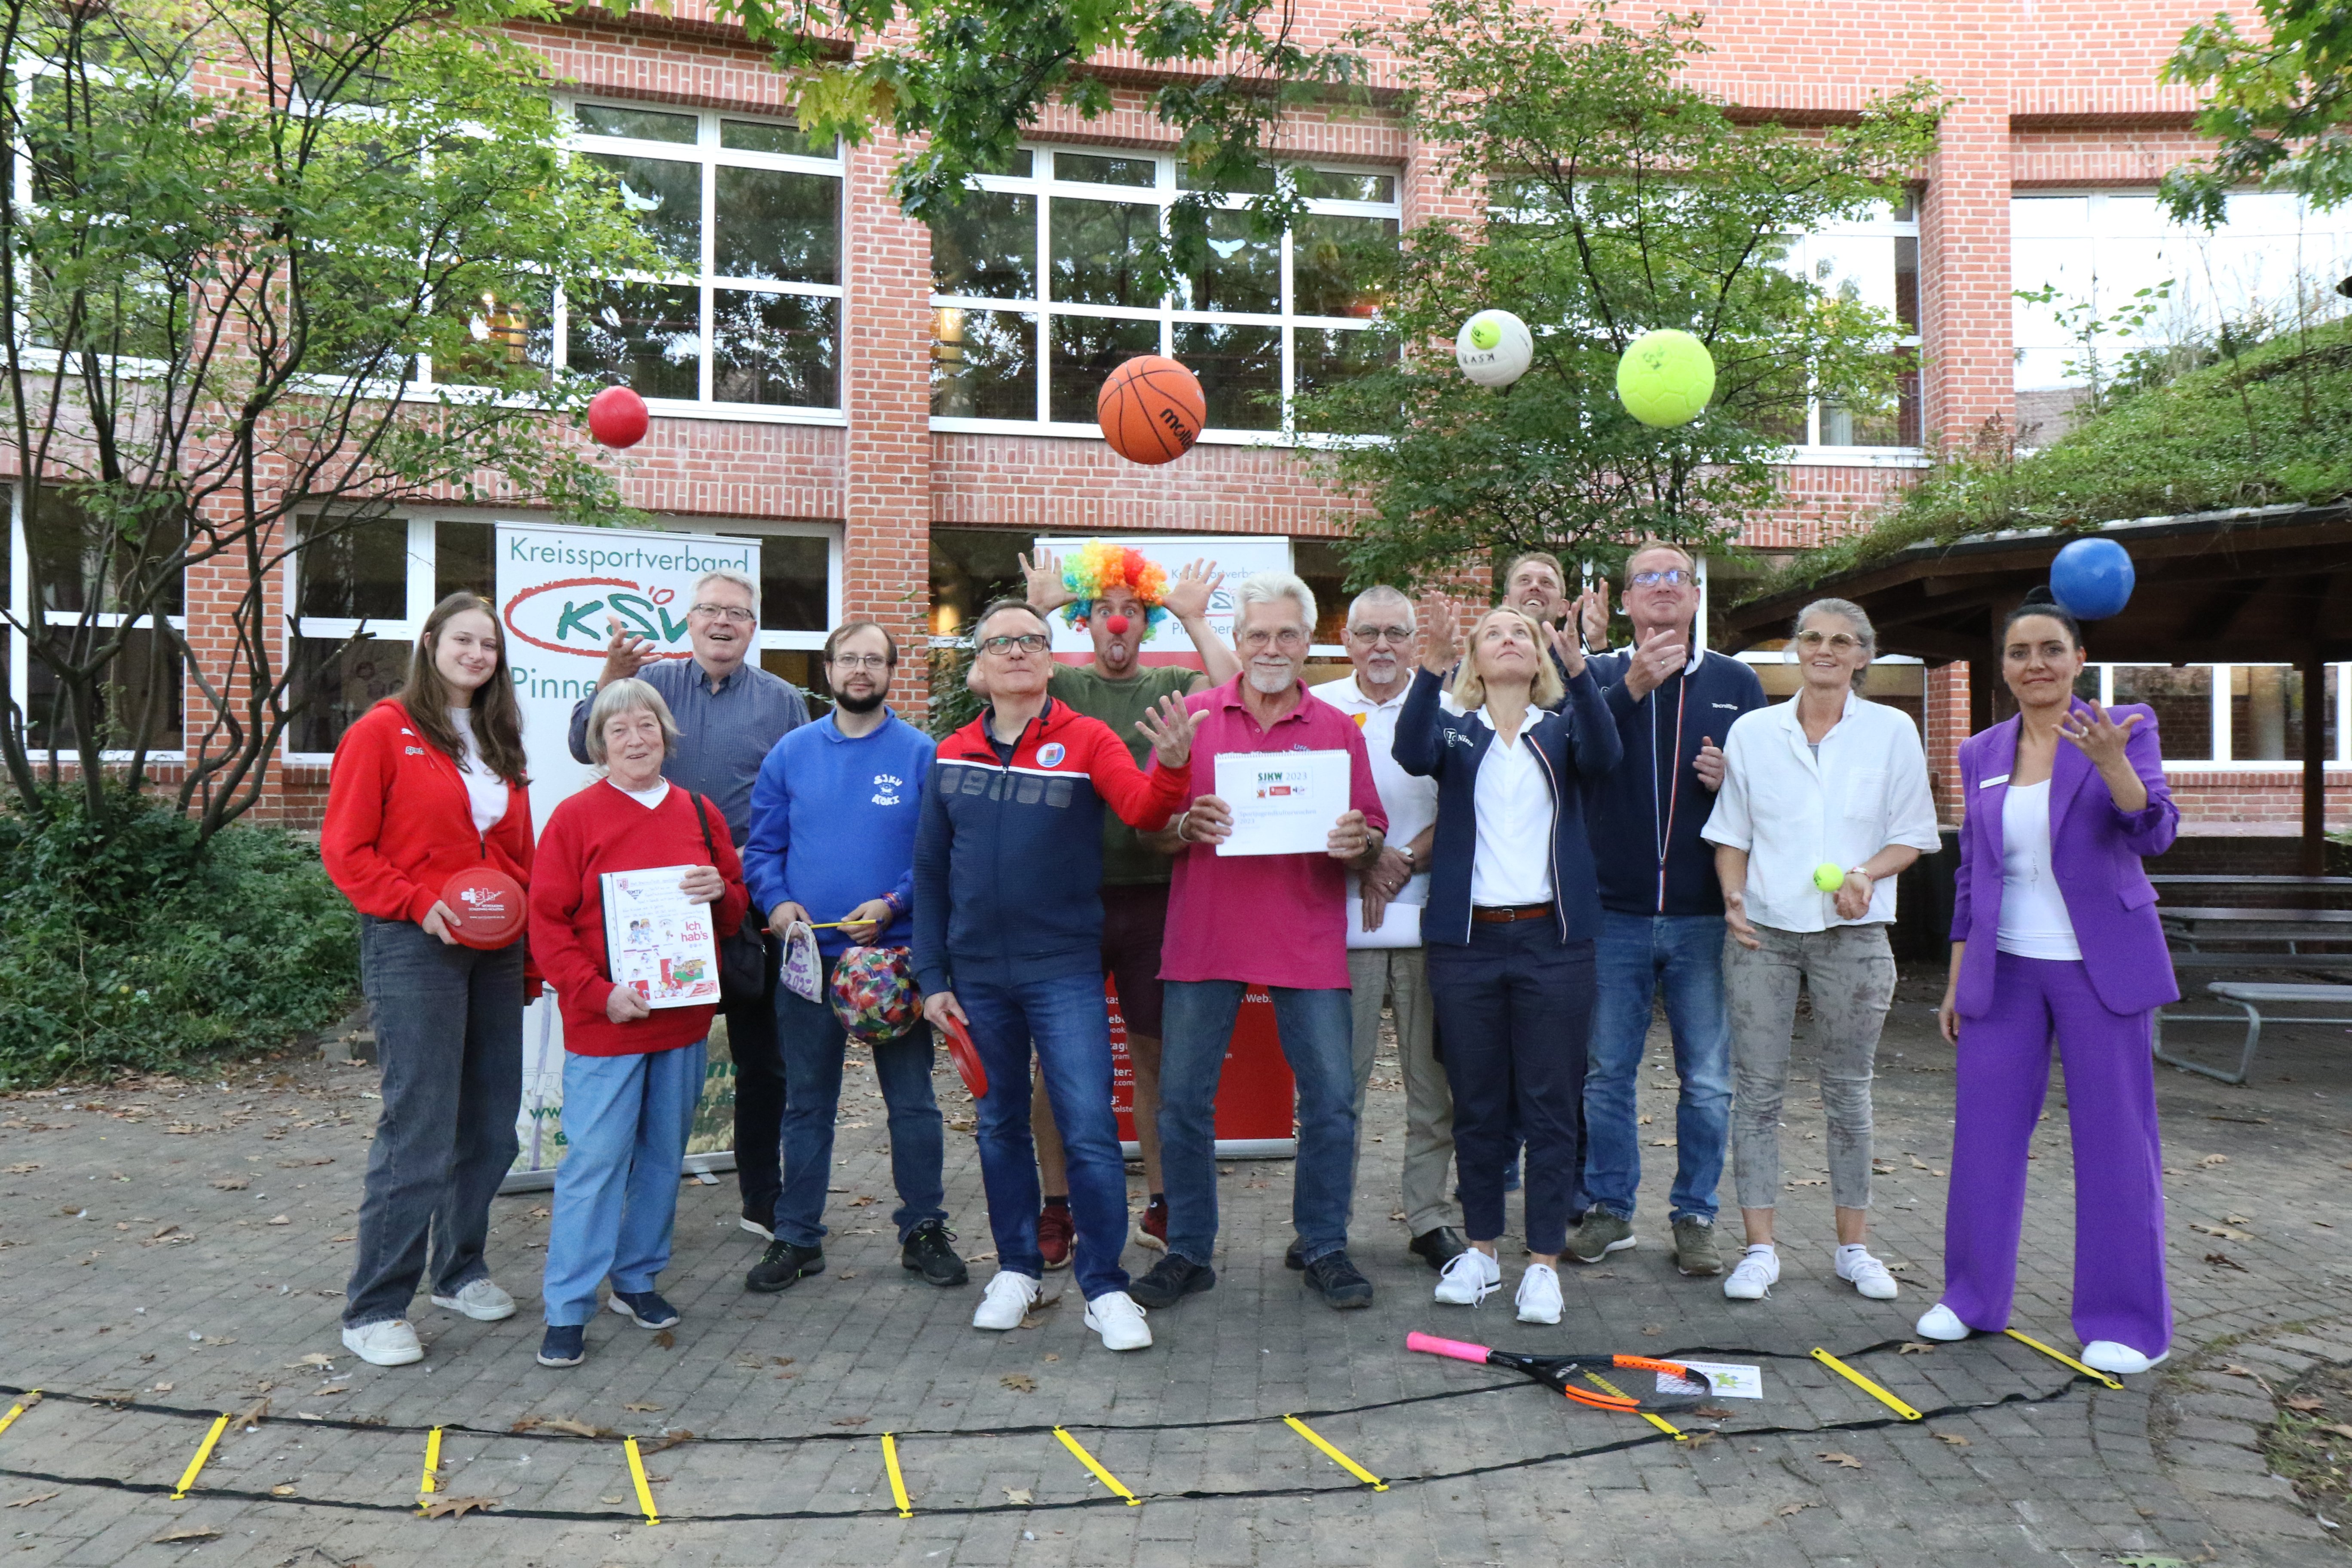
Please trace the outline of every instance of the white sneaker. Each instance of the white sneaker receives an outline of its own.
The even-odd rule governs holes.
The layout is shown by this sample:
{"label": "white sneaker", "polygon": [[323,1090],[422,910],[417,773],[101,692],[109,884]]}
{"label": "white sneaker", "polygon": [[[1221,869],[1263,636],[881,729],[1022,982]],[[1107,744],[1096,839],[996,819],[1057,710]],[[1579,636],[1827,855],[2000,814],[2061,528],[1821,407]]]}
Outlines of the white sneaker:
{"label": "white sneaker", "polygon": [[1017,1329],[1040,1295],[1041,1280],[1009,1270],[1000,1270],[990,1281],[971,1322],[975,1329],[1002,1331]]}
{"label": "white sneaker", "polygon": [[1915,1331],[1922,1340],[1947,1342],[1958,1342],[1969,1338],[1973,1331],[1948,1307],[1938,1302],[1916,1321]]}
{"label": "white sneaker", "polygon": [[1879,1300],[1895,1300],[1899,1293],[1899,1286],[1885,1265],[1857,1245],[1838,1248],[1834,1270],[1840,1278],[1853,1284],[1864,1298]]}
{"label": "white sneaker", "polygon": [[1434,1289],[1434,1300],[1444,1304],[1476,1306],[1500,1287],[1501,1274],[1498,1261],[1489,1254],[1472,1247],[1447,1263]]}
{"label": "white sneaker", "polygon": [[431,1298],[436,1306],[456,1310],[475,1321],[496,1321],[514,1316],[517,1305],[512,1296],[486,1277],[470,1282],[453,1296],[436,1294]]}
{"label": "white sneaker", "polygon": [[1516,1297],[1517,1321],[1556,1325],[1562,1321],[1563,1303],[1557,1271],[1552,1266],[1531,1262],[1526,1269]]}
{"label": "white sneaker", "polygon": [[397,1319],[367,1324],[358,1328],[344,1327],[341,1335],[346,1349],[370,1364],[383,1367],[409,1364],[423,1360],[424,1351],[412,1325],[404,1320]]}
{"label": "white sneaker", "polygon": [[1145,1321],[1146,1313],[1125,1291],[1111,1291],[1089,1300],[1085,1312],[1085,1326],[1099,1334],[1106,1349],[1116,1352],[1130,1351],[1149,1347],[1154,1342]]}
{"label": "white sneaker", "polygon": [[1726,1279],[1723,1289],[1727,1299],[1744,1300],[1754,1300],[1768,1298],[1770,1287],[1780,1279],[1780,1264],[1776,1251],[1770,1245],[1759,1244],[1746,1248],[1739,1261]]}
{"label": "white sneaker", "polygon": [[2151,1358],[2116,1341],[2095,1341],[2084,1346],[2081,1358],[2084,1363],[2104,1373],[2117,1375],[2126,1375],[2144,1373],[2165,1361],[2168,1355],[2168,1348]]}

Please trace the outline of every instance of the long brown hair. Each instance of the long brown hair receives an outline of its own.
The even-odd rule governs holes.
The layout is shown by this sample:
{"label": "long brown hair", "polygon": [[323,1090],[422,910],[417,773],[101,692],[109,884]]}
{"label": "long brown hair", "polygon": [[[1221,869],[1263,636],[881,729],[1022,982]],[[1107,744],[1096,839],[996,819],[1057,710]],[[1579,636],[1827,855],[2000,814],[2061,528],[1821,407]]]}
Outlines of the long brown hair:
{"label": "long brown hair", "polygon": [[527,784],[520,709],[507,659],[505,637],[491,602],[470,591],[458,591],[441,600],[427,616],[412,655],[405,683],[398,696],[415,731],[462,766],[465,749],[448,716],[452,695],[435,661],[438,639],[446,625],[458,614],[477,610],[491,618],[497,640],[497,662],[491,677],[475,692],[471,706],[474,733],[483,761],[498,776],[518,789]]}

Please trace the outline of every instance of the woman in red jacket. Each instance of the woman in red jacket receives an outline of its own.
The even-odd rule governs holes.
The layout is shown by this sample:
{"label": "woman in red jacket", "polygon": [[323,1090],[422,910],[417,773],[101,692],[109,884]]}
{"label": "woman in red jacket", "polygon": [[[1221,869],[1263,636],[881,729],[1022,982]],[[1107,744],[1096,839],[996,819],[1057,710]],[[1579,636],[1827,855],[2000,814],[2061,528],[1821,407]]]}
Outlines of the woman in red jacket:
{"label": "woman in red jacket", "polygon": [[[532,951],[561,999],[565,1037],[563,1125],[567,1153],[560,1165],[542,1292],[547,1329],[537,1360],[544,1366],[576,1366],[584,1357],[584,1326],[595,1314],[599,1283],[611,1281],[610,1309],[646,1330],[670,1327],[679,1316],[653,1287],[667,1264],[681,1165],[704,1079],[705,1041],[719,994],[713,940],[735,932],[750,900],[720,809],[663,778],[661,769],[678,735],[666,701],[649,683],[630,678],[604,685],[589,708],[586,749],[607,774],[556,806],[543,832],[530,903]],[[666,868],[672,873],[631,887],[614,875]],[[681,941],[706,944],[700,959],[680,954]],[[623,952],[609,951],[607,931],[619,932]]]}
{"label": "woman in red jacket", "polygon": [[485,951],[459,942],[442,890],[454,874],[488,866],[528,885],[533,850],[520,713],[492,605],[462,591],[440,601],[426,618],[402,692],[377,704],[348,730],[335,753],[320,850],[329,875],[362,915],[362,975],[376,1037],[383,1108],[373,1143],[341,1331],[345,1347],[369,1363],[385,1367],[418,1362],[424,1352],[405,1315],[430,1256],[433,1302],[485,1322],[512,1316],[514,1300],[489,1279],[485,1255],[489,1204],[517,1152],[526,954],[520,922],[506,945]]}

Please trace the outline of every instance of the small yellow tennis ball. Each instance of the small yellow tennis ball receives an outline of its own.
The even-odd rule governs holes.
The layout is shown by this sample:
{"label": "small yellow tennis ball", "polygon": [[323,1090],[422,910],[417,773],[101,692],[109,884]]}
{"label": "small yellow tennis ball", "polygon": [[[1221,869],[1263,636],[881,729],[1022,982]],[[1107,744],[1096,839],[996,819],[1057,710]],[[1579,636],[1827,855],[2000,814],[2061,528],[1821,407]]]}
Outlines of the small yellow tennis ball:
{"label": "small yellow tennis ball", "polygon": [[1663,329],[1647,332],[1629,345],[1622,356],[1615,383],[1622,404],[1638,421],[1656,427],[1684,425],[1697,417],[1711,398],[1716,380],[1715,365],[1706,346],[1688,331]]}
{"label": "small yellow tennis ball", "polygon": [[1833,862],[1822,862],[1812,872],[1812,880],[1817,889],[1824,892],[1833,892],[1842,887],[1846,878],[1845,870]]}
{"label": "small yellow tennis ball", "polygon": [[1499,323],[1489,317],[1474,318],[1470,325],[1470,338],[1474,346],[1482,350],[1492,350],[1501,342],[1502,332]]}

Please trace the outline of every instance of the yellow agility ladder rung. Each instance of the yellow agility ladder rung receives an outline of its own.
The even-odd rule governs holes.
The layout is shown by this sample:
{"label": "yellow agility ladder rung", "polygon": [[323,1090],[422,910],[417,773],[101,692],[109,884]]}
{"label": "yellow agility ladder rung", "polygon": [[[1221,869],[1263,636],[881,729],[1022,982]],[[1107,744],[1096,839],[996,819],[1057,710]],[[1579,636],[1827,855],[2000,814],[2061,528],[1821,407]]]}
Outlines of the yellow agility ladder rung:
{"label": "yellow agility ladder rung", "polygon": [[1345,1470],[1377,1491],[1389,1490],[1387,1483],[1360,1465],[1295,1415],[1284,1415],[1283,1421],[1306,1440]]}
{"label": "yellow agility ladder rung", "polygon": [[900,1519],[914,1517],[899,1462],[894,1434],[886,1431],[881,1439],[882,1450],[891,1490]]}
{"label": "yellow agility ladder rung", "polygon": [[628,1469],[647,1526],[656,1525],[660,1522],[636,1439],[632,1436],[624,1439]]}
{"label": "yellow agility ladder rung", "polygon": [[2120,1381],[2012,1328],[2003,1331],[2006,1335],[2074,1369],[2077,1372],[2100,1383],[2111,1390],[2121,1392],[2125,1386]]}
{"label": "yellow agility ladder rung", "polygon": [[0,1433],[5,1433],[17,1419],[42,1401],[42,1392],[36,1389],[29,1391],[4,1415],[0,1416]]}
{"label": "yellow agility ladder rung", "polygon": [[194,1457],[180,1478],[172,1495],[172,1500],[182,1500],[194,1485],[216,1444],[233,1418],[231,1413],[223,1413],[215,1418]]}
{"label": "yellow agility ladder rung", "polygon": [[[1646,1411],[1636,1411],[1649,1423],[1678,1442],[1688,1441],[1687,1435],[1656,1414]],[[1621,1398],[1633,1398],[1596,1373],[1587,1372],[1587,1380],[1611,1395]]]}
{"label": "yellow agility ladder rung", "polygon": [[1116,1478],[1062,1426],[1056,1426],[1053,1431],[1061,1442],[1095,1477],[1115,1494],[1125,1500],[1129,1506],[1140,1506],[1141,1500]]}
{"label": "yellow agility ladder rung", "polygon": [[1811,1356],[1894,1410],[1906,1422],[1925,1419],[1923,1414],[1824,1349],[1817,1347],[1811,1352]]}

